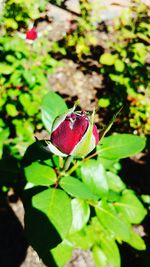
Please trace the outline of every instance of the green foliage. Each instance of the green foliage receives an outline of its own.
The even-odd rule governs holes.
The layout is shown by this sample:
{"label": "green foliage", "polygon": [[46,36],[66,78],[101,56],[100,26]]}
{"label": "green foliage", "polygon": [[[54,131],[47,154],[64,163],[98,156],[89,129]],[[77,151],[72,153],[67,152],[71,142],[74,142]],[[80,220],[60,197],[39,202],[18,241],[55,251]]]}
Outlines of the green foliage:
{"label": "green foliage", "polygon": [[81,170],[81,176],[83,181],[89,188],[93,193],[99,197],[102,197],[106,195],[108,191],[108,186],[107,182],[106,173],[104,168],[102,164],[101,164],[95,160],[89,160],[82,165]]}
{"label": "green foliage", "polygon": [[[120,213],[121,214],[131,223],[136,224],[140,223],[142,219],[145,215],[145,211],[142,206],[141,203],[135,195],[131,190],[125,190],[122,195],[118,204],[117,203],[115,205]],[[118,205],[118,208],[117,206]]]}
{"label": "green foliage", "polygon": [[[114,111],[120,106],[124,105],[126,107],[126,116],[128,116],[129,123],[131,128],[136,130],[136,133],[150,134],[150,124],[149,120],[150,112],[149,108],[150,104],[149,97],[150,93],[149,72],[149,58],[150,44],[149,40],[150,34],[150,30],[148,18],[149,16],[149,11],[142,1],[135,1],[135,4],[124,11],[121,16],[114,19],[114,26],[108,26],[110,37],[107,43],[107,51],[110,50],[110,53],[106,52],[100,56],[100,63],[102,64],[101,73],[105,73],[105,77],[107,77],[109,91],[105,95],[105,101],[108,100],[109,108]],[[107,105],[101,105],[105,108]],[[111,88],[111,94],[109,93]]]}
{"label": "green foliage", "polygon": [[145,137],[135,136],[131,134],[117,134],[104,138],[97,148],[98,152],[100,157],[110,159],[120,159],[128,157],[138,153],[139,150],[143,150],[145,146],[146,139]]}
{"label": "green foliage", "polygon": [[73,52],[81,60],[83,56],[87,56],[91,54],[91,46],[95,46],[97,43],[97,39],[93,34],[95,27],[91,19],[91,15],[90,14],[92,10],[92,7],[90,1],[86,0],[80,0],[80,6],[81,16],[76,19],[71,26],[71,28],[68,32],[66,36],[64,41],[66,49],[67,50]]}
{"label": "green foliage", "polygon": [[47,0],[42,1],[42,2],[38,0],[29,0],[25,2],[26,1],[20,0],[7,0],[4,7],[2,21],[4,27],[9,30],[15,30],[23,26],[28,26],[32,19],[33,20],[37,19],[40,15],[40,11],[43,10],[47,2]]}
{"label": "green foliage", "polygon": [[44,213],[48,218],[57,230],[61,237],[64,238],[68,233],[70,229],[72,221],[71,201],[67,194],[63,191],[59,189],[55,188],[49,188],[44,191],[37,194],[33,197],[33,201],[32,202],[34,207],[38,209]]}
{"label": "green foliage", "polygon": [[[150,44],[149,40],[150,34],[149,19],[149,10],[144,2],[139,0],[135,0],[134,4],[124,9],[121,15],[114,18],[112,25],[106,22],[106,26],[108,33],[108,38],[105,43],[100,49],[99,45],[98,30],[99,32],[98,19],[93,17],[94,4],[87,0],[84,1],[80,0],[80,8],[81,16],[75,20],[70,22],[70,28],[61,42],[61,49],[65,49],[65,53],[77,57],[80,61],[87,62],[94,65],[94,68],[100,66],[100,71],[103,76],[105,89],[101,94],[102,99],[99,99],[98,105],[103,108],[109,107],[109,110],[115,112],[122,106],[124,106],[124,117],[126,117],[121,125],[121,128],[126,127],[131,128],[130,131],[135,131],[136,134],[150,134],[150,123],[149,119],[150,113],[150,106],[149,61]],[[95,60],[100,54],[99,62]],[[63,54],[64,52],[58,51]],[[104,54],[102,52],[104,48]]]}
{"label": "green foliage", "polygon": [[82,229],[89,220],[90,214],[90,207],[87,202],[86,202],[79,198],[80,199],[74,198],[76,199],[72,199],[71,203],[72,207],[72,217],[73,215],[72,223],[70,231],[70,233],[76,232]]}
{"label": "green foliage", "polygon": [[[81,14],[75,29],[67,33],[64,40],[66,47],[60,47],[56,42],[50,46],[46,35],[37,38],[34,42],[29,44],[25,39],[25,34],[14,31],[18,28],[23,33],[30,22],[38,18],[46,1],[38,1],[8,0],[3,13],[2,21],[3,34],[0,38],[0,82],[1,86],[0,97],[0,167],[1,177],[0,184],[1,190],[6,192],[11,187],[20,193],[25,209],[25,228],[29,241],[47,265],[52,267],[52,256],[57,266],[63,266],[70,260],[74,248],[88,249],[91,251],[96,267],[120,267],[121,265],[118,243],[126,242],[135,249],[145,250],[146,246],[143,239],[135,230],[136,225],[140,225],[147,213],[138,195],[132,190],[127,187],[119,173],[121,166],[120,160],[134,155],[144,149],[146,140],[142,137],[130,134],[121,134],[117,133],[108,137],[104,137],[105,133],[109,130],[116,116],[112,120],[108,126],[100,133],[103,137],[97,147],[95,158],[73,159],[67,167],[67,160],[50,153],[44,141],[37,141],[28,147],[22,160],[20,159],[28,145],[33,141],[33,132],[43,130],[43,124],[50,134],[55,117],[69,110],[63,99],[54,92],[50,92],[43,98],[49,89],[48,81],[49,75],[58,64],[51,55],[51,51],[66,54],[66,48],[72,50],[81,59],[91,53],[91,47],[97,45],[93,32],[95,28],[90,18],[91,8],[90,2],[86,0],[80,0]],[[130,104],[130,125],[139,132],[150,133],[149,118],[149,91],[148,70],[146,62],[149,51],[149,28],[147,20],[147,11],[139,4],[134,12],[138,11],[132,16],[123,15],[116,22],[115,28],[118,32],[117,41],[109,43],[111,52],[107,51],[100,56],[101,71],[107,75],[114,89],[99,100],[98,106],[105,108],[109,106],[112,110],[116,110],[127,100]],[[142,200],[149,205],[149,196],[143,195]],[[56,0],[55,3],[59,5],[63,4],[61,0]],[[4,149],[11,157],[3,156]]]}
{"label": "green foliage", "polygon": [[[23,39],[16,34],[13,36],[9,36],[5,35],[0,37],[0,53],[1,57],[0,70],[1,68],[0,77],[1,86],[0,97],[0,115],[3,122],[1,129],[8,127],[11,135],[15,137],[12,142],[16,148],[16,152],[23,155],[25,147],[23,149],[23,142],[27,146],[33,139],[33,131],[40,130],[42,127],[40,111],[41,99],[49,89],[48,80],[48,76],[54,68],[58,66],[58,62],[53,59],[49,53],[50,51],[49,45],[45,35],[43,38],[39,38],[32,44],[28,44],[25,39]],[[55,101],[54,96],[52,101]],[[15,149],[11,152],[14,153]]]}
{"label": "green foliage", "polygon": [[[45,186],[32,194],[32,205],[40,213],[44,214],[49,221],[55,228],[63,241],[57,246],[48,245],[53,248],[50,251],[55,261],[57,266],[62,266],[71,258],[73,248],[90,249],[96,266],[101,266],[105,267],[109,265],[116,267],[121,266],[120,259],[120,255],[117,243],[127,242],[131,246],[139,250],[146,249],[145,243],[138,233],[134,231],[134,225],[140,224],[145,217],[147,212],[140,200],[134,191],[128,189],[120,177],[118,172],[120,168],[119,160],[135,154],[144,149],[146,138],[128,134],[116,134],[109,137],[103,137],[97,148],[98,155],[97,159],[72,159],[70,167],[66,170],[65,163],[66,159],[61,159],[61,165],[52,160],[52,155],[49,153],[49,161],[41,158],[39,150],[39,158],[40,162],[35,162],[25,168],[25,175],[28,182],[24,193],[26,193],[31,190],[29,187],[36,190],[37,186]],[[47,110],[47,115],[50,122],[57,116],[55,108],[52,104],[52,110]],[[53,94],[48,93],[48,97],[54,97],[58,103],[63,103],[63,99]],[[41,106],[44,111],[47,107],[46,96]],[[44,116],[43,121],[47,126]],[[62,259],[62,253],[64,253],[64,257]]]}
{"label": "green foliage", "polygon": [[73,247],[71,243],[65,240],[61,242],[58,246],[51,250],[51,252],[54,258],[57,265],[57,266],[61,267],[65,267],[63,266],[68,262],[72,255],[73,249]]}
{"label": "green foliage", "polygon": [[7,141],[7,139],[9,135],[9,129],[7,128],[5,129],[0,131],[0,158],[1,158],[3,150],[3,146]]}
{"label": "green foliage", "polygon": [[60,96],[53,92],[49,92],[43,99],[42,104],[42,119],[45,126],[49,133],[50,131],[51,133],[52,124],[55,118],[59,115],[67,111],[67,107],[64,101]]}
{"label": "green foliage", "polygon": [[95,246],[93,249],[93,257],[95,261],[96,266],[108,266],[108,264],[110,264],[115,267],[120,266],[120,256],[118,248],[114,240],[110,238],[106,237],[105,239],[104,236],[101,240],[101,242],[100,246]]}
{"label": "green foliage", "polygon": [[136,233],[134,229],[133,228],[131,232],[130,230],[130,241],[129,239],[128,244],[132,246],[134,248],[140,250],[145,250],[146,248],[146,246],[142,238]]}
{"label": "green foliage", "polygon": [[[39,162],[34,162],[36,163],[33,163],[29,166],[25,168],[25,174],[27,178],[28,182],[34,185],[51,185],[55,184],[56,180],[56,175],[55,171],[51,167],[44,165],[37,163]],[[34,176],[33,174],[34,172]]]}
{"label": "green foliage", "polygon": [[117,212],[112,203],[111,204],[106,202],[105,200],[102,200],[96,208],[96,213],[98,217],[98,218],[102,224],[109,232],[113,234],[114,237],[124,241],[128,241],[130,237],[130,228],[128,224],[123,220]]}
{"label": "green foliage", "polygon": [[116,60],[116,55],[113,55],[109,53],[105,53],[101,55],[103,56],[100,57],[100,63],[106,65],[111,66],[112,64],[113,66]]}
{"label": "green foliage", "polygon": [[98,197],[92,193],[92,191],[83,183],[75,178],[71,177],[67,176],[69,177],[66,177],[62,178],[60,182],[60,186],[70,195],[74,197],[76,197],[80,199],[93,200],[91,199],[95,200],[99,198]]}
{"label": "green foliage", "polygon": [[110,104],[110,103],[109,99],[105,98],[101,98],[100,100],[99,98],[98,104],[100,107],[105,108],[109,106]]}
{"label": "green foliage", "polygon": [[123,191],[126,187],[125,185],[119,176],[115,173],[109,170],[108,172],[107,170],[107,180],[110,191],[111,190],[115,192],[119,192]]}

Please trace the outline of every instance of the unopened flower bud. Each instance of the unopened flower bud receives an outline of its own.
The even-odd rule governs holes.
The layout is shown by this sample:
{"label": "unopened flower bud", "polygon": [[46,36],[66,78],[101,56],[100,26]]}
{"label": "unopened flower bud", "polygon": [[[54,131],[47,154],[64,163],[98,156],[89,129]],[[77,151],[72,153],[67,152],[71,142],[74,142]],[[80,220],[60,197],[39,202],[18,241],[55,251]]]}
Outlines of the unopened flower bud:
{"label": "unopened flower bud", "polygon": [[66,113],[56,118],[53,124],[51,135],[51,140],[48,144],[50,150],[54,153],[58,155],[65,156],[71,155],[72,156],[81,157],[85,156],[93,150],[98,143],[99,141],[99,136],[97,128],[95,124],[93,124],[93,116],[89,116],[86,112],[74,112],[74,108],[72,109],[71,109]]}

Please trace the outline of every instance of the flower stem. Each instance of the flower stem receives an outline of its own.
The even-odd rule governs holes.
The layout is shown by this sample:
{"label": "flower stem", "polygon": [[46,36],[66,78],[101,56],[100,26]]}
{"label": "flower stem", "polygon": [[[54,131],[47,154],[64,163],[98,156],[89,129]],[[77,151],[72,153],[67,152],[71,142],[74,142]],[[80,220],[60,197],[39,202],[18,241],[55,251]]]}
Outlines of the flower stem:
{"label": "flower stem", "polygon": [[60,169],[63,169],[64,164],[64,160],[60,155],[59,158],[59,165]]}
{"label": "flower stem", "polygon": [[67,175],[70,175],[71,174],[81,165],[82,161],[79,162],[78,160],[69,171],[68,169]]}
{"label": "flower stem", "polygon": [[80,165],[82,165],[83,162],[97,155],[99,153],[97,152],[94,153],[86,158],[84,158],[80,161],[76,161],[76,162],[70,170],[68,170],[67,175],[69,175],[73,173]]}
{"label": "flower stem", "polygon": [[68,156],[64,165],[64,170],[67,171],[68,170],[70,165],[73,158],[72,156]]}

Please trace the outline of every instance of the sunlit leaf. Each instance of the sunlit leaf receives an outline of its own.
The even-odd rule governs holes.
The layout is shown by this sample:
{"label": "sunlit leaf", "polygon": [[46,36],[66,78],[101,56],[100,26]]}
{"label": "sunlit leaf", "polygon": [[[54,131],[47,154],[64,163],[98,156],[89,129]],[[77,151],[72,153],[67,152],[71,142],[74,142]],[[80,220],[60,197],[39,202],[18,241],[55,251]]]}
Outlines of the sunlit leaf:
{"label": "sunlit leaf", "polygon": [[103,251],[100,247],[96,246],[94,246],[92,250],[92,254],[94,261],[96,265],[96,267],[107,267],[108,263],[107,258]]}
{"label": "sunlit leaf", "polygon": [[101,143],[97,148],[97,151],[101,158],[114,159],[119,159],[128,157],[136,154],[143,150],[145,146],[146,138],[142,136],[138,136],[130,134],[116,134],[111,136],[103,138],[102,142]]}
{"label": "sunlit leaf", "polygon": [[15,106],[16,105],[10,104],[8,103],[6,106],[6,110],[8,115],[12,117],[16,117],[18,114],[18,112]]}
{"label": "sunlit leaf", "polygon": [[93,194],[90,190],[84,183],[80,181],[76,178],[69,176],[65,176],[67,177],[63,177],[60,181],[60,186],[69,194],[74,197],[76,197],[80,199],[87,200],[97,200],[98,198],[97,196]]}
{"label": "sunlit leaf", "polygon": [[110,189],[116,192],[119,192],[126,188],[126,186],[118,175],[112,172],[108,171],[107,174],[107,182],[108,180],[109,189]]}
{"label": "sunlit leaf", "polygon": [[110,66],[114,64],[116,59],[117,55],[114,55],[109,53],[105,53],[103,54],[102,54],[100,58],[100,62],[101,64]]}
{"label": "sunlit leaf", "polygon": [[133,191],[129,190],[125,190],[122,194],[121,198],[120,198],[119,202],[115,203],[115,207],[116,206],[118,211],[122,213],[130,223],[138,224],[143,220],[147,213],[146,210],[140,201],[136,196]]}
{"label": "sunlit leaf", "polygon": [[128,242],[127,243],[131,245],[133,247],[138,250],[145,250],[146,248],[145,242],[144,241],[140,236],[140,235],[133,230],[131,230],[130,233],[130,238]]}
{"label": "sunlit leaf", "polygon": [[101,201],[97,207],[96,208],[96,213],[100,222],[102,223],[104,227],[105,227],[111,232],[115,235],[113,236],[120,238],[121,240],[128,241],[130,238],[130,229],[126,223],[121,219],[112,205],[105,202],[106,201]]}
{"label": "sunlit leaf", "polygon": [[56,262],[58,267],[64,267],[64,266],[70,259],[72,255],[73,249],[73,245],[72,247],[71,243],[66,240],[65,240],[61,242],[58,246],[51,250],[51,252]]}
{"label": "sunlit leaf", "polygon": [[88,204],[84,201],[79,199],[72,199],[71,203],[72,209],[72,214],[73,218],[72,225],[70,231],[71,233],[77,231],[78,231],[83,228],[84,225],[88,222],[90,214],[90,208]]}
{"label": "sunlit leaf", "polygon": [[110,237],[102,236],[100,240],[100,243],[101,247],[107,258],[108,264],[107,266],[120,267],[121,265],[120,255],[118,247],[115,241]]}
{"label": "sunlit leaf", "polygon": [[42,112],[42,119],[45,126],[48,131],[51,132],[51,130],[52,124],[55,118],[59,115],[67,111],[67,107],[64,100],[60,96],[53,92],[49,92],[43,99],[42,104],[42,108],[41,106]]}
{"label": "sunlit leaf", "polygon": [[36,162],[34,163],[33,163],[29,166],[25,168],[25,173],[27,181],[35,185],[51,185],[55,183],[57,179],[56,180],[56,175],[55,171],[51,167],[44,165],[41,164],[37,162]]}
{"label": "sunlit leaf", "polygon": [[81,171],[81,177],[84,183],[86,184],[93,194],[95,194],[100,197],[104,196],[108,191],[108,186],[106,174],[105,170],[103,166],[99,161],[93,160],[89,160],[82,164]]}

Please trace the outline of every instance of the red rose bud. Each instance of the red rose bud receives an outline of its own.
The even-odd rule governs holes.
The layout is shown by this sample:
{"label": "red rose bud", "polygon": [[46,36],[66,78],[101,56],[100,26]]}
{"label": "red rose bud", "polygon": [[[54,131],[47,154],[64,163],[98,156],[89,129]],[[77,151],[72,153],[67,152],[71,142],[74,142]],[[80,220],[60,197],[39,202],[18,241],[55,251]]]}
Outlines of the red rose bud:
{"label": "red rose bud", "polygon": [[36,32],[36,28],[33,27],[32,29],[27,31],[26,34],[26,40],[32,40],[33,41],[37,39],[38,35],[37,30]]}
{"label": "red rose bud", "polygon": [[75,108],[71,109],[66,113],[56,118],[53,124],[51,136],[51,142],[48,142],[49,149],[54,153],[58,155],[65,156],[71,155],[73,156],[82,157],[86,155],[92,151],[95,147],[99,141],[99,136],[96,125],[93,124],[93,116],[89,116],[86,112],[73,112]]}

